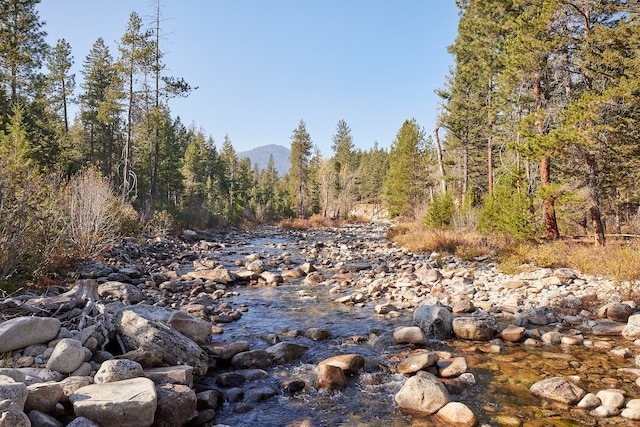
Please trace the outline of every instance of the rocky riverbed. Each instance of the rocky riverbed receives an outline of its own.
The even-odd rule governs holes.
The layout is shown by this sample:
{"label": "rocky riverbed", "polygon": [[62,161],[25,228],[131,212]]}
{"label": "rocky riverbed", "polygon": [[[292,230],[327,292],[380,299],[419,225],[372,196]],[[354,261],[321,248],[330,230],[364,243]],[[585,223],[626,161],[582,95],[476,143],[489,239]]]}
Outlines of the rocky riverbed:
{"label": "rocky riverbed", "polygon": [[0,301],[0,426],[147,426],[151,425],[372,426],[447,425],[461,426],[632,425],[640,420],[640,371],[638,364],[640,324],[635,301],[624,301],[618,292],[621,288],[609,279],[586,277],[570,269],[542,269],[529,266],[520,275],[504,275],[490,258],[467,261],[438,254],[415,255],[385,240],[385,224],[368,224],[321,230],[284,230],[267,226],[248,232],[209,233],[186,230],[181,237],[123,241],[106,259],[91,262],[75,273],[70,288],[54,288],[40,295],[9,296]]}

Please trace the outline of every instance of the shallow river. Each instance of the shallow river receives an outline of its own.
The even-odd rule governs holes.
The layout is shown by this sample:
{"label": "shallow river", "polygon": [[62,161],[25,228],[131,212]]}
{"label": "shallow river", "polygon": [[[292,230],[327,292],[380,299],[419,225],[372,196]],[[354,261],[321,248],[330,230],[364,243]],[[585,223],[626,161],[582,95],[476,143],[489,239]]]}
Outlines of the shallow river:
{"label": "shallow river", "polygon": [[[307,385],[302,391],[290,396],[281,394],[253,404],[254,408],[244,413],[236,413],[234,404],[226,403],[215,418],[218,424],[233,426],[382,426],[388,427],[440,425],[433,418],[408,415],[400,411],[394,403],[394,397],[405,381],[404,376],[396,371],[396,364],[412,350],[410,346],[393,344],[394,327],[412,325],[411,314],[389,319],[376,316],[372,302],[358,308],[334,303],[329,284],[310,285],[297,281],[286,281],[283,285],[275,287],[238,287],[232,290],[238,293],[227,300],[235,306],[245,305],[247,310],[239,321],[224,325],[224,334],[213,337],[213,341],[248,341],[253,349],[267,348],[278,339],[306,345],[309,349],[300,360],[270,369],[270,377],[246,384],[242,387],[269,385],[277,388],[278,381],[285,378],[303,379]],[[604,419],[594,417],[584,410],[546,405],[530,393],[529,388],[535,382],[551,376],[579,375],[581,379],[580,386],[589,393],[608,388],[621,388],[627,391],[629,397],[640,397],[634,378],[622,376],[616,372],[619,367],[633,367],[633,360],[610,355],[607,350],[582,346],[553,346],[538,348],[526,348],[520,344],[509,346],[500,354],[484,353],[477,347],[483,343],[452,340],[430,343],[428,349],[451,352],[466,359],[469,370],[475,377],[477,384],[453,390],[452,399],[467,404],[476,415],[480,424],[495,426],[600,426],[635,425],[619,417]],[[314,387],[317,363],[326,358],[345,353],[358,353],[366,359],[365,368],[357,375],[350,378],[346,389],[339,391],[318,390]],[[286,239],[252,241],[230,251],[224,261],[232,265],[233,261],[253,252],[265,254],[281,252]],[[331,338],[316,342],[292,331],[304,331],[310,328],[327,328],[331,333]],[[611,339],[611,346],[630,345],[620,339]],[[286,249],[295,260],[297,249],[288,244]],[[331,277],[331,270],[324,270],[325,276]]]}

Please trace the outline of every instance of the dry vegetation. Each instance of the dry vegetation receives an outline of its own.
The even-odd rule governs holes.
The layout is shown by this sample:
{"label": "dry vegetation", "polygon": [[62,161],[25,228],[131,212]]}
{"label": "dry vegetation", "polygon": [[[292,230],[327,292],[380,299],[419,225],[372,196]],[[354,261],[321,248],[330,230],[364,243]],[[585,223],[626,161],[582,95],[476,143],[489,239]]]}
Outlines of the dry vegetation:
{"label": "dry vegetation", "polygon": [[571,239],[563,239],[555,241],[525,242],[517,243],[508,238],[495,235],[488,236],[472,232],[458,232],[429,229],[417,223],[395,225],[389,229],[388,238],[400,245],[416,253],[438,252],[444,254],[454,254],[467,261],[482,255],[495,256],[502,271],[507,274],[516,274],[531,266],[552,268],[569,267],[583,274],[608,278],[615,283],[616,291],[627,297],[640,293],[640,240],[610,239],[605,247],[595,246],[592,241],[586,241]]}
{"label": "dry vegetation", "polygon": [[308,229],[329,228],[338,227],[347,223],[366,223],[370,221],[365,218],[358,216],[352,216],[345,220],[328,218],[319,214],[315,214],[308,218],[288,218],[281,220],[278,224],[279,227],[286,229],[292,229],[299,230]]}

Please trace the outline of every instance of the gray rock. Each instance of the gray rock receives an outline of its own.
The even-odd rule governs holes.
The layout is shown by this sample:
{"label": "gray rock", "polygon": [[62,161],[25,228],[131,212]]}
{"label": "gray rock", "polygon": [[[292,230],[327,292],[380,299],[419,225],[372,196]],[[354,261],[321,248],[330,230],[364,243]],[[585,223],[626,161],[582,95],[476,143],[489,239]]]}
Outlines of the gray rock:
{"label": "gray rock", "polygon": [[568,379],[564,377],[553,377],[535,383],[531,386],[530,390],[532,394],[538,397],[555,401],[566,404],[573,405],[577,404],[585,395],[585,391],[576,385]]}
{"label": "gray rock", "polygon": [[36,410],[47,413],[50,413],[54,411],[63,394],[63,387],[58,383],[49,382],[49,383],[32,384],[27,387],[28,391],[28,395],[25,404],[25,412]]}
{"label": "gray rock", "polygon": [[413,355],[409,356],[403,360],[399,363],[397,368],[399,373],[407,374],[411,374],[417,372],[435,364],[438,360],[438,354],[434,352],[423,352]]}
{"label": "gray rock", "polygon": [[448,310],[444,307],[428,305],[421,305],[414,311],[413,318],[413,323],[422,329],[427,339],[433,338],[436,339],[445,339],[450,338],[453,331],[451,316]]}
{"label": "gray rock", "polygon": [[281,342],[267,348],[266,351],[272,355],[274,359],[275,363],[283,364],[287,363],[293,360],[299,359],[309,348],[309,347],[303,345],[290,342]]}
{"label": "gray rock", "polygon": [[157,408],[155,414],[153,425],[155,427],[164,427],[183,426],[192,418],[197,416],[197,400],[195,392],[189,386],[178,384],[166,384],[156,387],[157,399]]}
{"label": "gray rock", "polygon": [[144,300],[144,295],[141,290],[132,284],[115,281],[108,281],[98,286],[98,293],[101,297],[106,298],[111,297],[116,298],[127,304],[135,304]]}
{"label": "gray rock", "polygon": [[78,416],[86,417],[102,427],[145,427],[153,425],[154,417],[157,406],[157,396],[154,383],[146,378],[136,378],[116,382],[90,385],[78,389],[70,396],[70,400],[73,405],[74,412]]}
{"label": "gray rock", "polygon": [[213,342],[205,343],[203,346],[207,351],[210,354],[223,360],[231,360],[237,353],[245,352],[250,350],[250,344],[245,341],[237,341],[229,343],[223,342]]}
{"label": "gray rock", "polygon": [[9,400],[14,406],[18,410],[23,411],[25,406],[26,401],[28,396],[28,391],[27,387],[24,383],[12,382],[5,382],[0,384],[0,401]]}
{"label": "gray rock", "polygon": [[202,319],[198,318],[183,310],[177,310],[172,313],[167,321],[168,325],[199,344],[206,342],[209,338],[211,334],[211,323]]}
{"label": "gray rock", "polygon": [[189,338],[167,326],[167,322],[173,311],[165,308],[141,304],[121,308],[115,313],[113,322],[122,337],[125,347],[129,350],[141,348],[148,351],[161,351],[163,359],[168,365],[175,365],[186,364],[192,366],[196,375],[204,375],[208,369],[208,358],[207,353]]}
{"label": "gray rock", "polygon": [[145,376],[153,381],[157,384],[181,384],[189,387],[193,387],[193,368],[187,365],[180,365],[178,366],[151,368],[144,371]]}
{"label": "gray rock", "polygon": [[66,374],[72,372],[79,368],[81,364],[85,361],[87,354],[81,342],[75,339],[68,338],[64,338],[57,343],[51,356],[46,364],[46,368]]}
{"label": "gray rock", "polygon": [[231,361],[232,366],[239,369],[254,368],[268,368],[274,365],[274,359],[273,355],[265,350],[252,350],[236,354]]}
{"label": "gray rock", "polygon": [[[0,427],[31,427],[31,423],[27,415],[19,408],[15,404],[11,403],[2,410],[0,410]],[[0,405],[3,399],[0,396]]]}
{"label": "gray rock", "polygon": [[113,360],[108,360],[102,363],[94,378],[94,383],[99,384],[113,382],[145,376],[142,366],[137,362],[125,359],[111,359]]}
{"label": "gray rock", "polygon": [[60,328],[61,322],[55,318],[33,317],[20,317],[8,320],[0,324],[0,353],[4,353],[36,344],[47,343],[56,337]]}
{"label": "gray rock", "polygon": [[409,378],[395,396],[395,401],[401,409],[417,414],[426,415],[434,414],[451,401],[450,395],[441,381],[433,375],[424,371],[420,371],[417,375]]}
{"label": "gray rock", "polygon": [[63,424],[52,416],[38,410],[32,410],[27,412],[27,415],[32,427],[63,427]]}
{"label": "gray rock", "polygon": [[396,343],[401,344],[425,344],[428,342],[423,331],[420,327],[416,326],[410,327],[403,327],[397,328],[394,332],[393,336]]}
{"label": "gray rock", "polygon": [[497,323],[493,317],[488,317],[464,316],[454,318],[452,322],[453,331],[456,337],[463,339],[488,341],[494,338],[497,330]]}
{"label": "gray rock", "polygon": [[622,331],[622,335],[625,339],[632,340],[640,339],[640,314],[636,314],[628,317],[627,323],[625,327],[624,327]]}

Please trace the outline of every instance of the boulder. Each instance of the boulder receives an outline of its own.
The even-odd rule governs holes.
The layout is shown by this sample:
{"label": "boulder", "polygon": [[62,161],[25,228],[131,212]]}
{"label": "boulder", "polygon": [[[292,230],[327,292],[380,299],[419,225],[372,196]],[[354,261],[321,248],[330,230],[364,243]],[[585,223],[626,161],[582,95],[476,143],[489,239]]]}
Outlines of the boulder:
{"label": "boulder", "polygon": [[48,414],[38,410],[31,410],[27,412],[27,415],[32,427],[63,427],[63,424],[55,418]]}
{"label": "boulder", "polygon": [[346,388],[347,382],[345,374],[343,370],[337,366],[326,364],[318,365],[318,375],[316,383],[316,388],[324,388],[332,390],[338,390]]}
{"label": "boulder", "polygon": [[438,355],[434,352],[424,352],[409,356],[399,363],[397,368],[400,373],[407,374],[411,374],[417,372],[435,364],[438,360]]}
{"label": "boulder", "polygon": [[15,404],[3,402],[3,400],[0,396],[0,427],[31,427],[31,423],[27,415],[19,408]]}
{"label": "boulder", "polygon": [[161,351],[164,362],[170,365],[177,365],[186,364],[193,367],[195,375],[205,375],[208,369],[208,354],[192,340],[179,332],[167,326],[167,322],[174,310],[142,304],[133,306],[126,306],[116,311],[113,322],[121,336],[127,350],[142,348],[148,351]]}
{"label": "boulder", "polygon": [[20,317],[8,320],[0,324],[0,354],[22,348],[35,344],[47,343],[56,337],[60,329],[61,321],[55,318],[31,317]]}
{"label": "boulder", "polygon": [[28,391],[28,395],[25,404],[25,413],[34,409],[43,412],[50,413],[54,411],[63,394],[63,387],[58,383],[48,382],[50,383],[43,383],[33,384],[27,387]]}
{"label": "boulder", "polygon": [[47,362],[46,367],[51,370],[67,374],[72,372],[79,368],[85,360],[85,358],[90,358],[91,354],[89,350],[84,348],[81,342],[75,339],[69,338],[64,338],[57,343],[52,354]]}
{"label": "boulder", "polygon": [[28,390],[27,386],[23,383],[13,382],[2,382],[0,385],[0,401],[6,400],[10,401],[17,410],[23,411],[28,397]]}
{"label": "boulder", "polygon": [[524,327],[510,324],[506,327],[500,332],[500,336],[504,341],[509,342],[517,342],[521,341],[522,337],[523,337],[526,330]]}
{"label": "boulder", "polygon": [[625,397],[623,393],[619,390],[615,389],[606,389],[598,391],[596,395],[601,401],[601,405],[606,406],[610,406],[619,409],[623,407],[625,402]]}
{"label": "boulder", "polygon": [[144,371],[145,376],[153,381],[157,384],[181,384],[189,387],[193,387],[193,368],[187,365],[180,365],[178,366],[150,368]]}
{"label": "boulder", "polygon": [[275,362],[279,364],[284,364],[297,359],[301,357],[309,348],[309,347],[303,345],[290,342],[281,342],[267,348],[266,351],[272,355]]}
{"label": "boulder", "polygon": [[468,368],[465,357],[454,357],[449,359],[442,359],[437,362],[438,371],[440,376],[444,378],[450,378],[457,377],[466,372]]}
{"label": "boulder", "polygon": [[76,415],[86,417],[102,427],[142,427],[151,426],[154,421],[154,415],[157,408],[157,396],[154,383],[146,378],[135,378],[116,382],[89,385],[78,389],[69,397]]}
{"label": "boulder", "polygon": [[195,392],[189,386],[178,384],[165,384],[160,386],[156,387],[157,399],[157,408],[155,414],[153,425],[155,427],[164,427],[183,426],[191,419],[197,416],[197,400]]}
{"label": "boulder", "polygon": [[395,330],[393,335],[395,343],[400,344],[426,344],[427,340],[423,331],[420,327],[416,326],[411,327],[400,327]]}
{"label": "boulder", "polygon": [[256,368],[268,368],[274,365],[274,356],[265,350],[251,350],[249,351],[239,353],[234,356],[231,361],[232,366],[239,369]]}
{"label": "boulder", "polygon": [[489,341],[495,336],[497,329],[497,323],[493,317],[462,316],[454,318],[452,322],[453,331],[456,336],[461,339],[477,340],[482,341]]}
{"label": "boulder", "polygon": [[106,298],[112,297],[118,299],[126,304],[134,304],[138,303],[144,299],[144,295],[141,290],[132,284],[115,281],[108,281],[98,286],[98,293],[101,297]]}
{"label": "boulder", "polygon": [[187,277],[207,281],[211,281],[220,283],[225,284],[229,284],[233,282],[237,279],[236,275],[230,272],[225,268],[221,266],[211,269],[200,269],[193,271],[187,273]]}
{"label": "boulder", "polygon": [[438,378],[431,374],[425,371],[421,371],[414,376],[409,378],[395,396],[395,401],[401,409],[419,415],[427,415],[434,414],[452,400],[446,388]]}
{"label": "boulder", "polygon": [[113,359],[103,362],[94,377],[94,382],[97,384],[109,383],[133,378],[142,377],[144,376],[144,372],[142,366],[137,362],[125,359]]}
{"label": "boulder", "polygon": [[449,310],[444,307],[429,305],[421,305],[414,311],[413,318],[414,324],[421,328],[427,339],[433,338],[436,339],[445,339],[450,338],[453,330],[451,316]]}
{"label": "boulder", "polygon": [[436,413],[436,416],[443,420],[447,426],[456,427],[472,427],[477,424],[477,420],[473,412],[464,404],[460,402],[449,402]]}
{"label": "boulder", "polygon": [[237,353],[245,352],[250,350],[250,344],[245,341],[228,342],[210,342],[203,344],[203,348],[205,348],[208,353],[215,357],[219,358],[223,360],[231,360]]}
{"label": "boulder", "polygon": [[352,375],[356,374],[359,370],[363,368],[365,361],[363,357],[359,355],[355,354],[347,354],[335,356],[325,359],[318,363],[319,367],[323,365],[330,365],[335,366],[343,370],[346,375]]}
{"label": "boulder", "polygon": [[636,314],[628,317],[627,323],[624,327],[622,331],[622,335],[625,339],[632,340],[640,339],[640,314]]}
{"label": "boulder", "polygon": [[205,320],[196,317],[184,310],[177,310],[172,312],[167,321],[168,325],[192,340],[199,344],[206,342],[211,334],[211,323]]}
{"label": "boulder", "polygon": [[552,377],[535,383],[530,388],[531,393],[536,396],[566,404],[573,405],[577,404],[585,396],[586,392],[565,377]]}

